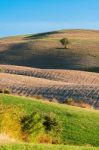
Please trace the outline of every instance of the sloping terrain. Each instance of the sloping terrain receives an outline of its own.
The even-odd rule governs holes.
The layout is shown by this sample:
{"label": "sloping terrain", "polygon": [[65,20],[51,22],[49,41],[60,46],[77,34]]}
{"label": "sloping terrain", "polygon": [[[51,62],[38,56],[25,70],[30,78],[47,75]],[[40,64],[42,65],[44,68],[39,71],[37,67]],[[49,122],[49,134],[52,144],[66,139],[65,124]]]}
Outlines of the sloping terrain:
{"label": "sloping terrain", "polygon": [[[11,95],[0,94],[0,103],[6,105],[11,105],[19,106],[23,109],[28,113],[34,112],[50,112],[55,113],[62,123],[62,132],[61,137],[65,144],[74,145],[82,145],[86,147],[67,146],[37,145],[27,144],[27,145],[23,143],[22,145],[18,144],[0,146],[0,149],[35,149],[49,149],[56,149],[81,150],[91,150],[98,149],[99,144],[99,97],[99,31],[85,30],[62,30],[59,31],[30,35],[17,36],[5,38],[0,39],[0,93],[9,93],[16,94],[13,96]],[[67,105],[61,103],[66,103],[67,100],[73,100],[77,107],[77,104],[84,104],[90,108],[90,109],[85,109]],[[10,139],[6,133],[1,133],[0,136],[1,144],[5,141],[9,143],[15,143],[14,138]],[[70,43],[68,46],[68,49],[64,49],[60,43],[60,39],[65,37],[69,39]],[[16,95],[28,96],[32,98],[15,96]],[[57,100],[60,104],[52,102]],[[97,146],[97,148],[91,147],[92,146]],[[92,108],[98,109],[98,110],[91,109]],[[40,99],[43,98],[42,102]]]}
{"label": "sloping terrain", "polygon": [[[99,31],[89,30],[62,30],[60,31],[59,31],[44,33],[32,35],[27,35],[19,36],[4,38],[0,39],[0,64],[8,64],[33,67],[34,68],[55,69],[64,69],[81,70],[88,71],[99,72]],[[59,40],[64,37],[68,38],[70,42],[69,46],[68,44],[68,49],[64,49],[62,45],[60,44]]]}
{"label": "sloping terrain", "polygon": [[26,67],[21,66],[7,65],[0,65],[0,68],[1,72],[6,73],[15,74],[29,76],[38,78],[42,78],[56,81],[62,81],[67,83],[84,84],[99,84],[99,75],[98,73],[94,73],[82,71],[67,70],[47,69],[41,69]]}
{"label": "sloping terrain", "polygon": [[[63,30],[51,32],[32,35],[26,35],[10,37],[0,39],[0,88],[6,88],[10,89],[14,93],[29,96],[35,96],[39,95],[51,99],[56,99],[60,102],[62,102],[69,98],[73,98],[76,101],[80,101],[80,100],[89,104],[93,107],[99,109],[99,73],[98,75],[99,69],[99,31],[91,30]],[[70,42],[68,49],[64,49],[60,42],[60,39],[65,37],[68,38]],[[92,71],[90,73],[85,71]],[[26,67],[20,67],[24,65]],[[96,72],[98,73],[91,73]]]}
{"label": "sloping terrain", "polygon": [[13,92],[12,93],[24,95],[33,97],[39,95],[49,99],[56,99],[60,102],[62,102],[67,99],[69,98],[73,98],[76,101],[80,101],[80,100],[91,105],[91,106],[96,108],[99,109],[99,74],[97,73],[92,73],[80,71],[66,70],[58,70],[44,69],[40,69],[24,67],[14,66],[4,65],[0,65],[1,72],[0,75],[0,88],[4,88],[3,89],[7,88],[11,90]]}
{"label": "sloping terrain", "polygon": [[17,106],[21,106],[21,107],[26,113],[30,114],[33,112],[40,112],[49,113],[53,113],[58,117],[62,124],[62,130],[61,137],[66,144],[76,145],[80,145],[87,146],[85,145],[95,146],[99,146],[99,111],[95,110],[84,109],[72,106],[55,103],[46,102],[42,100],[33,98],[28,98],[24,97],[1,94],[0,95],[0,99],[3,105],[13,106],[13,105]]}

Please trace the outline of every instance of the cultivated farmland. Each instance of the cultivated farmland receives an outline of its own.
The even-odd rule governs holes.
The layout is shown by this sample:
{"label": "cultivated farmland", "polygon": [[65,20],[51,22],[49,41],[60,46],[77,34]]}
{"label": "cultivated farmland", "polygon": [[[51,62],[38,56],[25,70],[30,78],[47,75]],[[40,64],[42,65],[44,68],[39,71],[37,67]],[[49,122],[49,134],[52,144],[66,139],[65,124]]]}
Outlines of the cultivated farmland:
{"label": "cultivated farmland", "polygon": [[85,103],[90,104],[92,107],[99,108],[99,74],[97,73],[91,73],[82,71],[64,70],[54,70],[56,71],[49,69],[38,69],[34,68],[23,67],[4,65],[0,65],[1,70],[0,77],[0,88],[5,89],[9,89],[13,93],[21,95],[31,96],[31,97],[39,95],[40,96],[42,96],[48,99],[56,99],[60,102],[65,102],[63,101],[69,98],[73,98],[76,102],[82,101]]}
{"label": "cultivated farmland", "polygon": [[[0,126],[0,138],[1,144],[5,141],[5,142],[12,143],[14,142],[16,144],[10,145],[1,145],[0,149],[4,150],[5,149],[41,149],[62,149],[75,150],[79,149],[84,150],[93,150],[98,149],[99,143],[99,122],[99,117],[98,113],[99,107],[99,31],[89,30],[60,30],[62,31],[57,31],[32,35],[26,35],[3,38],[0,39],[0,105],[1,103],[0,111],[1,117],[0,119],[2,125],[3,114],[4,113],[6,118],[7,114],[9,119],[5,119],[5,121],[12,119],[12,123],[7,124],[8,122],[3,125]],[[66,146],[60,145],[38,145],[28,144],[24,143],[20,144],[20,139],[25,142],[29,142],[28,137],[30,136],[20,128],[22,125],[21,123],[17,131],[14,124],[13,117],[9,118],[10,113],[15,114],[11,111],[6,113],[1,110],[6,107],[9,108],[13,108],[18,107],[17,111],[16,116],[20,113],[19,109],[20,110],[24,111],[24,115],[31,115],[33,111],[37,113],[54,113],[59,120],[62,124],[61,128],[62,128],[59,139],[61,140],[55,143],[61,142],[60,143],[68,145]],[[64,50],[64,46],[59,42],[63,38],[67,38],[69,41],[68,48]],[[16,136],[13,132],[14,130],[19,132],[22,137]],[[29,121],[29,127],[35,126],[33,119],[30,125]],[[69,145],[78,145],[80,146],[68,146]],[[77,106],[84,107],[79,109]],[[10,128],[12,133],[10,136]],[[4,129],[8,130],[2,130],[2,126]],[[98,146],[96,148],[91,146]],[[19,140],[18,142],[15,140]],[[34,129],[33,132],[34,135]]]}

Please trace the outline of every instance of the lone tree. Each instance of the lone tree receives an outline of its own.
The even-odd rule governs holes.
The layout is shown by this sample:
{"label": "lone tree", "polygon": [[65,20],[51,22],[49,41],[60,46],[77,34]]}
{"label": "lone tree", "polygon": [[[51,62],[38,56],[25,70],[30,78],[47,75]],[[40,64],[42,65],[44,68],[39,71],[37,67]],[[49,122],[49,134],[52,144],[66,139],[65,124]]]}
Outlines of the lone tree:
{"label": "lone tree", "polygon": [[65,49],[67,49],[67,45],[70,43],[68,39],[66,38],[64,38],[60,40],[61,44],[63,45]]}

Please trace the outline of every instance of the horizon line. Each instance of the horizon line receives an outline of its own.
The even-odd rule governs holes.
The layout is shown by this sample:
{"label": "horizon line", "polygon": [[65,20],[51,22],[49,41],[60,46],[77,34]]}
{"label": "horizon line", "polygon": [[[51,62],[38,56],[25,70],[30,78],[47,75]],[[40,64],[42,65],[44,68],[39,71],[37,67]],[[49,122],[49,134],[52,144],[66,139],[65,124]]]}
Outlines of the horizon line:
{"label": "horizon line", "polygon": [[6,36],[0,36],[0,39],[5,38],[13,37],[18,36],[24,35],[22,36],[27,35],[35,34],[33,35],[44,33],[48,33],[57,31],[68,30],[79,30],[92,31],[99,31],[99,29],[89,28],[64,28],[64,29],[50,30],[43,32],[38,32],[30,33],[16,34],[11,34],[10,36],[10,34]]}

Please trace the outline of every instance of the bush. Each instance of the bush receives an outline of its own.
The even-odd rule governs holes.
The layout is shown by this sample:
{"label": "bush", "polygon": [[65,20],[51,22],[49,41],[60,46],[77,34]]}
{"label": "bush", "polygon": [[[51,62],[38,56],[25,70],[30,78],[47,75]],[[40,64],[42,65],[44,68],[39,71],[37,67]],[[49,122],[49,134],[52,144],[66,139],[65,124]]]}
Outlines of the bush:
{"label": "bush", "polygon": [[45,113],[44,116],[44,123],[43,124],[45,128],[45,132],[50,135],[51,135],[52,139],[52,143],[56,144],[60,143],[60,139],[61,133],[62,130],[60,121],[57,116],[53,113]]}
{"label": "bush", "polygon": [[8,89],[4,89],[4,93],[6,94],[10,94],[12,92]]}
{"label": "bush", "polygon": [[57,140],[59,144],[60,131],[61,132],[60,122],[55,115],[56,114],[51,113],[47,114],[49,113],[43,113],[33,112],[32,114],[24,116],[22,119],[21,123],[22,125],[22,131],[24,134],[24,140],[30,142],[38,143],[39,142],[45,143],[43,142],[47,143],[57,143]]}
{"label": "bush", "polygon": [[71,98],[67,98],[69,99],[66,99],[63,103],[70,105],[72,105],[74,102],[75,101]]}
{"label": "bush", "polygon": [[45,112],[44,117],[44,123],[43,124],[45,127],[46,132],[48,132],[48,133],[53,131],[54,129],[54,132],[59,132],[60,129],[58,125],[58,121],[55,115],[56,114],[51,113],[47,114]]}
{"label": "bush", "polygon": [[61,135],[61,126],[60,122],[58,118],[55,114],[51,113],[46,113],[34,112],[30,114],[25,114],[25,112],[21,109],[23,108],[18,106],[18,107],[11,105],[9,106],[3,105],[1,102],[0,107],[0,133],[3,133],[12,138],[14,138],[18,140],[27,141],[25,142],[44,143],[51,143],[55,144],[60,143]]}
{"label": "bush", "polygon": [[5,71],[1,68],[0,67],[0,72],[4,72]]}
{"label": "bush", "polygon": [[22,127],[22,131],[25,135],[25,139],[23,140],[30,142],[35,142],[36,136],[42,133],[44,133],[44,128],[43,123],[44,119],[42,117],[40,113],[34,112],[32,114],[24,116],[21,121]]}
{"label": "bush", "polygon": [[44,99],[45,98],[41,95],[34,95],[33,98],[40,100]]}
{"label": "bush", "polygon": [[79,107],[84,108],[88,108],[88,109],[92,108],[90,104],[86,103],[82,100],[75,100],[71,98],[67,98],[69,99],[66,99],[63,103],[70,105]]}
{"label": "bush", "polygon": [[3,93],[3,89],[0,89],[0,93]]}

